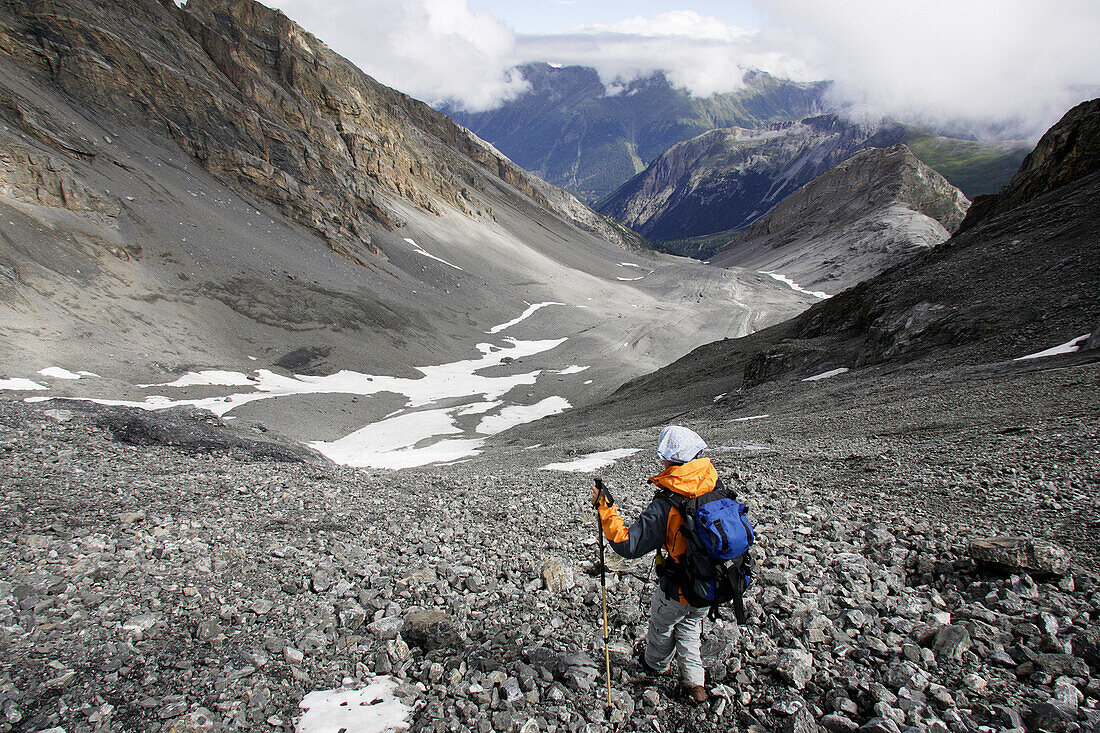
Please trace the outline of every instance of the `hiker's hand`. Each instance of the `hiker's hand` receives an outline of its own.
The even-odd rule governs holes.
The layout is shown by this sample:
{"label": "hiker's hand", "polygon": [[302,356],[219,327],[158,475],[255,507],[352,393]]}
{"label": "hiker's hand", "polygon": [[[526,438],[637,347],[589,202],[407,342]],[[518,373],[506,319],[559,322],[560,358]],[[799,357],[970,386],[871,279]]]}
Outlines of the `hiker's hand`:
{"label": "hiker's hand", "polygon": [[598,489],[594,486],[592,486],[592,493],[590,501],[591,504],[594,508],[598,508],[600,503],[600,493]]}

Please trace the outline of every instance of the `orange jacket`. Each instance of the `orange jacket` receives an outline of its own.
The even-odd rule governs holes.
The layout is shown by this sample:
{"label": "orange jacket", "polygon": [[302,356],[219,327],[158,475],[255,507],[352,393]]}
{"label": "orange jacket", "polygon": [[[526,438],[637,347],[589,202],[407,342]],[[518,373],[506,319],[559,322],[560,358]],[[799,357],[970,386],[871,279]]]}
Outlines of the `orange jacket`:
{"label": "orange jacket", "polygon": [[[686,540],[681,534],[682,517],[669,500],[658,492],[648,507],[628,529],[619,515],[616,506],[602,501],[598,509],[603,530],[615,552],[627,558],[640,557],[663,546],[667,553],[675,560],[681,559],[687,550]],[[697,497],[714,489],[720,479],[709,458],[699,458],[685,464],[673,466],[650,478],[650,482],[661,488],[691,498]]]}

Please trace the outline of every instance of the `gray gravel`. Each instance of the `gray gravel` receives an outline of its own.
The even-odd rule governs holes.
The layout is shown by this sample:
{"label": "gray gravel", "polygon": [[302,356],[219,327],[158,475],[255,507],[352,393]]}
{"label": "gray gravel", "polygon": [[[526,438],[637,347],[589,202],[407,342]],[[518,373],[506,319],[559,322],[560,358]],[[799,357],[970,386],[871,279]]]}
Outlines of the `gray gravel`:
{"label": "gray gravel", "polygon": [[[0,545],[5,573],[0,583],[0,730],[291,730],[304,694],[389,673],[403,681],[398,693],[413,707],[413,730],[546,731],[796,730],[867,731],[1097,730],[1100,692],[1100,585],[1095,578],[1096,420],[1072,417],[1016,428],[992,423],[960,435],[915,431],[868,438],[833,404],[831,438],[818,441],[756,421],[736,424],[717,412],[691,422],[710,439],[716,465],[749,502],[759,530],[757,583],[749,598],[750,624],[706,623],[703,640],[711,702],[691,708],[670,678],[647,678],[632,660],[632,644],[643,636],[652,579],[646,562],[614,562],[609,576],[614,706],[605,710],[594,521],[585,502],[587,476],[538,471],[540,464],[586,445],[500,450],[473,463],[398,473],[343,469],[239,440],[182,445],[126,442],[93,411],[0,400]],[[995,571],[970,559],[968,541],[1010,530],[1061,543],[1074,555],[1069,574],[1059,577]],[[647,450],[602,472],[630,518],[651,496],[639,481],[657,466]],[[1093,376],[1079,371],[1046,376],[1061,395],[1094,388]],[[649,445],[651,429],[592,437],[591,444]],[[872,421],[885,408],[864,404]],[[1074,530],[1054,522],[1078,516]],[[739,450],[739,440],[768,450]],[[805,411],[806,433],[817,417]]]}

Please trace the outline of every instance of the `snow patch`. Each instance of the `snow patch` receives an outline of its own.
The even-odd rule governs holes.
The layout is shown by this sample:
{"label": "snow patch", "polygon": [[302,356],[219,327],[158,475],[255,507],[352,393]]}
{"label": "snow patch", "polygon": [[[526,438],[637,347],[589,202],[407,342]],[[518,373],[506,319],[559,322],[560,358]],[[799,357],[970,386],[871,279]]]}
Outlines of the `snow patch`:
{"label": "snow patch", "polygon": [[60,367],[55,366],[39,370],[38,374],[44,376],[58,379],[73,380],[79,380],[82,376]]}
{"label": "snow patch", "polygon": [[1082,343],[1090,337],[1090,334],[1085,334],[1072,340],[1060,345],[1038,352],[1020,357],[1015,358],[1014,361],[1027,360],[1041,358],[1062,354],[1071,353],[1078,351]]}
{"label": "snow patch", "polygon": [[562,375],[569,375],[583,372],[590,368],[590,366],[572,365],[560,370],[554,370],[554,373]]}
{"label": "snow patch", "polygon": [[562,306],[566,304],[555,302],[544,302],[530,305],[519,317],[505,323],[493,327],[486,333],[491,334],[495,334],[521,322],[529,317],[542,308],[555,305]]}
{"label": "snow patch", "polygon": [[612,464],[619,459],[632,455],[644,449],[627,448],[591,453],[566,462],[553,463],[540,467],[540,470],[548,470],[579,473],[591,472]]}
{"label": "snow patch", "polygon": [[462,268],[438,257],[429,253],[421,248],[415,241],[410,238],[404,238],[404,240],[412,246],[415,252],[421,255],[440,262],[459,271],[463,271]]}
{"label": "snow patch", "polygon": [[751,421],[768,418],[770,417],[770,414],[763,414],[759,415],[737,418],[731,420],[735,422],[740,422]]}
{"label": "snow patch", "polygon": [[33,390],[47,390],[47,387],[27,379],[19,378],[11,378],[9,379],[0,379],[0,390],[28,391]]}
{"label": "snow patch", "polygon": [[476,454],[483,440],[475,439],[465,441],[443,440],[417,448],[417,444],[440,436],[463,432],[455,424],[452,415],[453,408],[412,412],[372,423],[336,441],[315,441],[307,444],[335,462],[348,466],[397,469],[419,466],[429,463],[468,457]]}
{"label": "snow patch", "polygon": [[769,276],[778,281],[787,285],[793,290],[822,299],[826,299],[831,297],[829,294],[822,291],[810,291],[805,289],[789,278],[781,274],[765,271],[761,271],[761,273]]}
{"label": "snow patch", "polygon": [[847,367],[842,367],[826,371],[816,375],[802,379],[803,382],[811,382],[826,379],[843,374],[849,371]]}
{"label": "snow patch", "polygon": [[185,375],[172,382],[166,383],[147,384],[139,385],[144,388],[161,387],[181,388],[204,385],[213,386],[251,386],[255,384],[254,379],[242,373],[222,370],[205,370],[198,372],[192,372]]}
{"label": "snow patch", "polygon": [[306,711],[295,727],[296,733],[335,733],[340,730],[349,733],[379,733],[407,729],[412,710],[397,699],[394,693],[398,682],[390,677],[377,677],[367,687],[359,689],[342,689],[310,692],[298,705]]}
{"label": "snow patch", "polygon": [[554,396],[543,399],[533,405],[515,405],[502,408],[498,414],[484,418],[477,427],[476,432],[481,434],[494,435],[513,427],[540,419],[552,415],[560,413],[571,407],[570,403],[562,397]]}

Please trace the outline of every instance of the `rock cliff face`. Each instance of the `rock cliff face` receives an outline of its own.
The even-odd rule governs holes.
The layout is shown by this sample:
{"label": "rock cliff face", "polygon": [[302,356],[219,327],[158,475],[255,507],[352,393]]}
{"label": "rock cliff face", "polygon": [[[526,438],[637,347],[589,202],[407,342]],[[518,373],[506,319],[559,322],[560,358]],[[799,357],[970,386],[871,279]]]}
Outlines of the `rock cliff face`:
{"label": "rock cliff face", "polygon": [[675,89],[662,73],[608,89],[593,68],[574,66],[558,68],[541,62],[518,67],[531,89],[494,110],[472,114],[452,106],[442,108],[450,117],[495,145],[520,166],[592,203],[612,192],[673,145],[716,127],[753,127],[807,117],[828,110],[824,97],[830,85],[826,82],[804,84],[777,79],[765,73],[751,72],[745,76],[745,87],[737,92],[694,98],[684,89]]}
{"label": "rock cliff face", "polygon": [[1016,175],[997,195],[978,197],[961,228],[965,230],[1028,202],[1048,192],[1100,169],[1100,98],[1078,104],[1041,138],[1035,149],[1025,159]]}
{"label": "rock cliff face", "polygon": [[[485,200],[486,173],[519,189],[537,203],[570,218],[578,207],[556,195],[551,203],[538,183],[516,166],[429,107],[374,81],[280,13],[248,0],[194,0],[182,8],[149,0],[128,0],[104,5],[39,0],[6,4],[0,11],[0,58],[11,63],[13,72],[48,78],[68,94],[117,119],[169,136],[220,180],[278,205],[287,216],[325,237],[335,249],[355,260],[372,247],[370,229],[397,227],[403,220],[392,201],[401,200],[436,214],[443,204],[475,217],[492,215],[492,205]],[[0,87],[0,114],[10,123],[67,154],[85,158],[96,154],[94,141],[68,139],[20,91],[20,84],[9,75]],[[584,214],[577,223],[617,240],[620,234],[592,214]]]}
{"label": "rock cliff face", "polygon": [[745,267],[784,275],[807,289],[835,294],[919,252],[945,241],[961,222],[970,203],[963,194],[936,172],[918,160],[906,146],[898,145],[888,149],[874,148],[862,150],[792,193],[710,261],[715,265]]}
{"label": "rock cliff face", "polygon": [[831,114],[752,130],[739,128],[713,130],[672,147],[645,170],[597,205],[597,210],[654,240],[665,241],[743,228],[758,219],[792,192],[859,150],[870,147],[887,147],[901,142],[905,132],[902,126],[887,122],[854,124]]}

